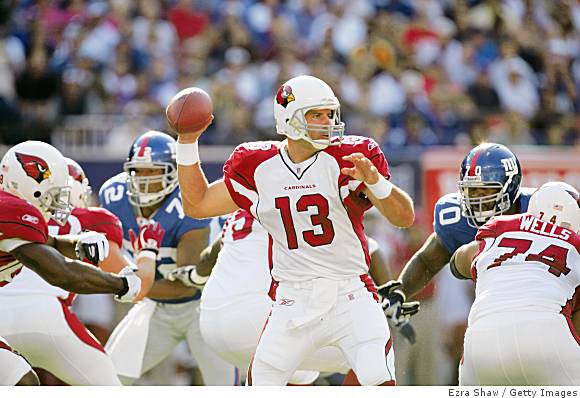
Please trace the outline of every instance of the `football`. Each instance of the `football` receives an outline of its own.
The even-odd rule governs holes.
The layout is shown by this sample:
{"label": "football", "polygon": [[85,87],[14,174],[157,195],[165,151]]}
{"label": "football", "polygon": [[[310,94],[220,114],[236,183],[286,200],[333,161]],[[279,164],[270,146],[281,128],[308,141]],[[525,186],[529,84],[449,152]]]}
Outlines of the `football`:
{"label": "football", "polygon": [[213,115],[213,104],[210,96],[203,89],[195,87],[189,87],[178,92],[170,101],[166,109],[166,118],[170,127],[178,133],[196,132],[205,126],[211,119]]}

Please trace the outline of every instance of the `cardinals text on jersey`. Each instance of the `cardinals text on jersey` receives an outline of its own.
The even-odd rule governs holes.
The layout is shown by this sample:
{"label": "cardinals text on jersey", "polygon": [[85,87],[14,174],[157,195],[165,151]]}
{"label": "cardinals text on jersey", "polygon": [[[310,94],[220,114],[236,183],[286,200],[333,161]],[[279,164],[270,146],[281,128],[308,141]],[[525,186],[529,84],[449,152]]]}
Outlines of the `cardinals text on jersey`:
{"label": "cardinals text on jersey", "polygon": [[273,237],[273,265],[272,276],[277,281],[302,281],[320,277],[339,279],[360,276],[371,290],[375,288],[367,274],[370,258],[362,224],[364,212],[371,207],[370,201],[360,194],[365,184],[339,172],[342,167],[350,167],[350,163],[341,159],[347,154],[360,152],[370,159],[384,177],[390,178],[387,161],[376,142],[366,137],[350,136],[344,138],[342,145],[329,147],[299,165],[290,161],[283,142],[265,142],[249,143],[238,146],[224,166],[224,180],[232,198],[240,207],[249,211]]}

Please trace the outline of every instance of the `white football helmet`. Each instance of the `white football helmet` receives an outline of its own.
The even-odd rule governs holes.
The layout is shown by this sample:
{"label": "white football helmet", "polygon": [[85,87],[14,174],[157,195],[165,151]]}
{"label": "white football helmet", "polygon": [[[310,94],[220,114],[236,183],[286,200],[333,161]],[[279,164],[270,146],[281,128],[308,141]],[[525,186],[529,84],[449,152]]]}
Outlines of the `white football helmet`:
{"label": "white football helmet", "polygon": [[64,225],[71,211],[70,200],[70,180],[65,159],[57,149],[46,143],[38,141],[27,141],[14,146],[8,150],[0,163],[0,187],[4,190],[28,201],[41,211],[47,220],[52,217],[59,224]]}
{"label": "white football helmet", "polygon": [[560,187],[566,191],[571,195],[577,200],[580,199],[580,194],[576,188],[565,182],[561,181],[551,181],[542,185],[540,188],[544,188],[556,186]]}
{"label": "white football helmet", "polygon": [[[328,84],[314,76],[303,75],[291,79],[280,86],[274,100],[274,112],[277,133],[284,135],[291,139],[298,140],[303,139],[310,143],[314,148],[321,150],[331,145],[339,145],[343,136],[345,125],[340,119],[340,102]],[[306,123],[305,114],[312,109],[330,109],[334,111],[332,125],[326,126]],[[309,136],[309,131],[328,133],[328,137],[314,140]],[[339,140],[331,144],[332,136],[338,136]]]}
{"label": "white football helmet", "polygon": [[71,197],[70,201],[72,206],[76,208],[87,208],[89,204],[89,201],[92,191],[89,181],[83,169],[77,162],[70,158],[64,157],[67,164],[69,176],[71,177]]}
{"label": "white football helmet", "polygon": [[542,186],[531,196],[528,209],[528,212],[543,220],[580,233],[580,214],[579,197],[576,190],[569,191],[561,184],[548,183]]}

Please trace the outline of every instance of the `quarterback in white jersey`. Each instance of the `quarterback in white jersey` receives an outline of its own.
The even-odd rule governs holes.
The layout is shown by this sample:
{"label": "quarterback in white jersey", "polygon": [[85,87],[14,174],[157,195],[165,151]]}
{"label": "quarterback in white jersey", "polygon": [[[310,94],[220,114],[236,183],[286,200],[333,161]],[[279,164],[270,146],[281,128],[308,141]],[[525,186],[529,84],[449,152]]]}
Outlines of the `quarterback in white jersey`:
{"label": "quarterback in white jersey", "polygon": [[338,100],[327,83],[310,76],[299,76],[288,81],[279,88],[274,103],[277,131],[289,138],[282,142],[256,142],[239,145],[224,166],[224,178],[209,185],[199,164],[196,141],[207,126],[196,132],[179,132],[178,159],[178,172],[186,214],[196,217],[216,216],[242,208],[250,212],[272,237],[272,275],[274,282],[272,293],[276,300],[259,342],[247,382],[256,385],[285,385],[304,359],[322,347],[339,347],[362,385],[395,384],[394,357],[389,329],[376,293],[376,288],[368,273],[370,258],[367,241],[363,232],[363,214],[373,205],[393,224],[400,227],[409,227],[414,221],[413,203],[408,195],[387,180],[390,176],[386,159],[375,141],[366,137],[350,136],[342,137],[345,125],[340,121]]}
{"label": "quarterback in white jersey", "polygon": [[[232,214],[225,222],[221,234],[212,245],[202,252],[200,263],[208,262],[215,265],[203,291],[201,301],[200,327],[205,341],[222,357],[242,370],[246,371],[257,346],[262,329],[272,307],[272,300],[268,295],[272,280],[270,275],[269,256],[269,238],[267,233],[248,211],[240,209]],[[338,349],[324,349],[314,354],[301,365],[300,369],[314,369],[316,372],[297,371],[290,380],[290,384],[308,384],[318,376],[318,371],[334,373],[346,373],[349,369],[346,359]],[[381,281],[388,281],[389,269],[375,271],[376,268],[386,268],[385,264],[377,260],[377,243],[369,238],[369,251],[373,260],[371,271],[373,279],[377,273]],[[225,327],[236,324],[235,328]]]}
{"label": "quarterback in white jersey", "polygon": [[452,258],[451,267],[456,276],[472,277],[476,285],[476,299],[471,309],[465,339],[463,360],[459,368],[459,385],[580,385],[580,338],[577,333],[580,322],[579,300],[580,290],[580,212],[577,193],[568,192],[557,186],[540,187],[531,197],[528,213],[493,218],[478,230],[475,241],[461,247]]}

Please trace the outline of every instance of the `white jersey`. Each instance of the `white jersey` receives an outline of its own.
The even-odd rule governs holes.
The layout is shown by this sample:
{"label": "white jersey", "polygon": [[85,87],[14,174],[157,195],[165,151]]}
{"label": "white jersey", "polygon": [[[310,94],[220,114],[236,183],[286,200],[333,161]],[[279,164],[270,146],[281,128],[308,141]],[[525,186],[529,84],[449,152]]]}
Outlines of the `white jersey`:
{"label": "white jersey", "polygon": [[570,316],[578,307],[576,292],[580,293],[580,236],[571,231],[543,221],[529,214],[517,214],[519,215],[495,217],[479,230],[475,239],[480,241],[480,251],[472,264],[472,275],[476,283],[476,298],[470,312],[469,326],[487,316],[505,312],[518,313],[529,311],[536,313],[546,312]]}
{"label": "white jersey", "polygon": [[260,142],[243,144],[237,147],[224,166],[224,180],[232,198],[240,207],[250,212],[273,238],[272,259],[272,277],[279,282],[297,282],[321,278],[337,280],[360,277],[372,290],[374,286],[367,273],[370,262],[367,242],[363,232],[363,215],[371,206],[370,200],[360,194],[365,185],[341,173],[341,167],[352,167],[351,163],[342,159],[346,155],[361,151],[376,166],[380,174],[389,178],[388,164],[377,143],[367,137],[346,136],[341,145],[330,146],[301,164],[292,163],[287,154],[285,142]]}
{"label": "white jersey", "polygon": [[240,209],[232,214],[226,221],[222,230],[222,248],[218,256],[217,261],[202,293],[201,308],[215,308],[236,301],[239,297],[258,294],[266,295],[270,287],[271,279],[268,261],[268,234],[254,218],[246,211]]}

